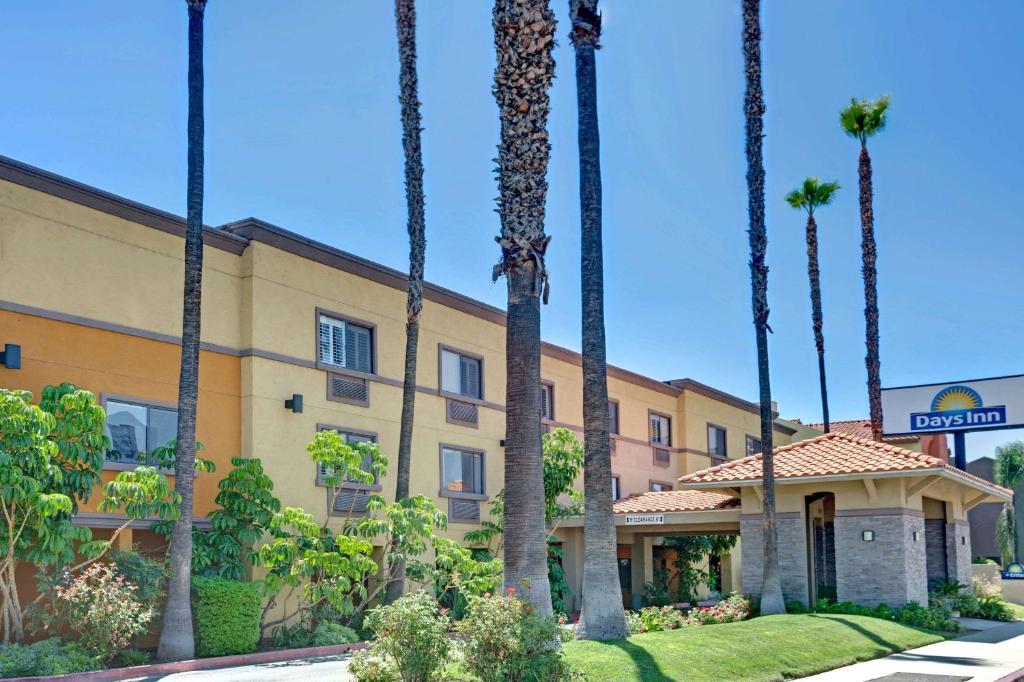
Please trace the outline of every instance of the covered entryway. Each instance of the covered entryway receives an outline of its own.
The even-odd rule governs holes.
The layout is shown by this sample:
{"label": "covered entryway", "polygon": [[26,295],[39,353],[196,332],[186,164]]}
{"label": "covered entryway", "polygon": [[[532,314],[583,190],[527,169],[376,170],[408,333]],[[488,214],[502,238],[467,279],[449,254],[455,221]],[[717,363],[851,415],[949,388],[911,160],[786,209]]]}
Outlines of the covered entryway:
{"label": "covered entryway", "polygon": [[808,495],[806,505],[806,515],[808,526],[808,548],[810,585],[811,589],[810,600],[812,604],[821,598],[835,600],[837,595],[836,589],[835,514],[835,494],[827,492]]}
{"label": "covered entryway", "polygon": [[946,542],[947,531],[945,503],[940,500],[923,496],[922,501],[924,516],[924,530],[926,571],[929,587],[949,579]]}

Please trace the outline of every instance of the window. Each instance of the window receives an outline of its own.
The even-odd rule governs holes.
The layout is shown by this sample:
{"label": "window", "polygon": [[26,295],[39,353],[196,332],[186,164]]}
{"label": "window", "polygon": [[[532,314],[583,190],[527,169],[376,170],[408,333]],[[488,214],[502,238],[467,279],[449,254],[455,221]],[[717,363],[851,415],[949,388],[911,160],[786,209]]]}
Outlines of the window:
{"label": "window", "polygon": [[726,429],[710,424],[709,423],[707,428],[708,438],[708,451],[709,455],[723,458],[727,456],[726,441]]}
{"label": "window", "polygon": [[747,434],[746,441],[745,452],[747,457],[762,452],[762,447],[761,440]]}
{"label": "window", "polygon": [[612,501],[620,499],[619,480],[619,476],[612,476]]}
{"label": "window", "polygon": [[441,451],[441,484],[442,490],[452,493],[466,493],[474,495],[484,495],[484,478],[483,465],[484,453],[477,451],[459,449],[454,447],[442,446]]}
{"label": "window", "polygon": [[670,491],[674,488],[671,484],[657,481],[650,481],[649,487],[651,492],[661,492]]}
{"label": "window", "polygon": [[619,405],[618,401],[609,400],[608,406],[609,412],[609,433],[613,435],[619,435]]}
{"label": "window", "polygon": [[671,419],[667,416],[654,413],[650,413],[650,440],[651,444],[671,446]]}
{"label": "window", "polygon": [[125,463],[135,465],[143,463],[147,454],[175,439],[177,434],[177,410],[169,408],[164,408],[118,400],[107,400],[105,405],[107,414],[107,433],[111,441],[111,447],[107,452],[106,458],[108,462]]}
{"label": "window", "polygon": [[542,383],[541,388],[541,411],[542,419],[550,421],[554,421],[554,386],[549,383]]}
{"label": "window", "polygon": [[442,348],[440,352],[441,378],[440,385],[443,392],[455,394],[477,399],[482,399],[481,367],[482,362],[480,358],[467,356],[459,352]]}
{"label": "window", "polygon": [[336,318],[320,313],[318,322],[319,336],[318,346],[320,362],[365,373],[373,373],[372,328]]}
{"label": "window", "polygon": [[[318,425],[317,431],[335,430],[343,437],[346,443],[352,444],[362,442],[376,442],[377,438],[375,434],[353,432],[331,426]],[[327,473],[325,465],[319,465],[318,470],[316,484],[322,486],[326,485],[324,482],[324,477]],[[372,459],[370,456],[365,456],[359,467],[368,472]],[[344,488],[348,482],[358,485],[368,485],[358,482],[349,480],[341,484]],[[372,486],[379,486],[376,480]]]}

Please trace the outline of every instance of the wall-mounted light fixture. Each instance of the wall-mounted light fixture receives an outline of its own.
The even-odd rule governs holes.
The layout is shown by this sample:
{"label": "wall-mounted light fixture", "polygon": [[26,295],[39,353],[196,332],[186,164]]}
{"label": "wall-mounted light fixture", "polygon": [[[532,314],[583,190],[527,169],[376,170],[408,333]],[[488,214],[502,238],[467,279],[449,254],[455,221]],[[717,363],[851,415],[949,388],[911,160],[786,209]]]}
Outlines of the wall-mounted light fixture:
{"label": "wall-mounted light fixture", "polygon": [[913,540],[915,543],[919,541],[919,536],[920,538],[919,531],[914,530],[916,531],[913,531],[912,536]]}
{"label": "wall-mounted light fixture", "polygon": [[10,369],[21,369],[21,346],[16,344],[5,344],[4,349],[0,354],[0,363]]}
{"label": "wall-mounted light fixture", "polygon": [[505,447],[506,445],[506,439],[500,439],[499,443],[500,447]]}
{"label": "wall-mounted light fixture", "polygon": [[862,533],[862,540],[868,542],[875,541],[875,531],[871,530],[863,530]]}
{"label": "wall-mounted light fixture", "polygon": [[293,394],[291,398],[284,401],[285,408],[290,410],[294,413],[303,413],[303,394]]}

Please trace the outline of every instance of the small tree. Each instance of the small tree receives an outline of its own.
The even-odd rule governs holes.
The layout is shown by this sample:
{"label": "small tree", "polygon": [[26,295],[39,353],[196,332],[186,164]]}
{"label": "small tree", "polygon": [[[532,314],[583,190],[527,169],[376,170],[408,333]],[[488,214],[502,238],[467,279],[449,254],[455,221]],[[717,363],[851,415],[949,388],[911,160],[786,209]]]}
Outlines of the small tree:
{"label": "small tree", "polygon": [[[1015,491],[1024,481],[1024,441],[1014,441],[996,448],[996,459],[994,467],[995,483]],[[998,519],[997,536],[1000,542],[1001,553],[1013,561],[1020,561],[1022,538],[1021,519],[1023,502],[1015,492],[1012,506],[1008,504]]]}
{"label": "small tree", "polygon": [[673,570],[665,575],[665,589],[673,582],[677,580],[676,601],[696,601],[697,590],[702,583],[711,587],[712,573],[704,567],[710,557],[721,557],[727,555],[736,543],[737,535],[703,535],[701,536],[674,536],[665,538],[664,546],[675,551],[676,555],[673,565]]}

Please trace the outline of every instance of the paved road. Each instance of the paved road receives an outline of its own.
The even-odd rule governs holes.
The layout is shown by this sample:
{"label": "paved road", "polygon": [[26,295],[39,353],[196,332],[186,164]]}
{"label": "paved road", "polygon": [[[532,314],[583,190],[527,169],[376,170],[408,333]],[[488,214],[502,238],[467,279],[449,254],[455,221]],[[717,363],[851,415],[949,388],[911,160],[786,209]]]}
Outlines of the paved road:
{"label": "paved road", "polygon": [[261,664],[215,670],[184,672],[165,676],[141,678],[134,682],[231,682],[296,682],[300,680],[323,680],[333,682],[347,682],[352,679],[347,673],[347,663],[348,655],[340,655]]}
{"label": "paved road", "polygon": [[960,622],[968,629],[979,629],[975,633],[953,640],[949,640],[805,678],[799,682],[863,682],[882,679],[889,680],[958,680],[974,682],[994,682],[1006,678],[1024,667],[1024,621],[995,625],[990,621],[978,621],[963,618]]}

